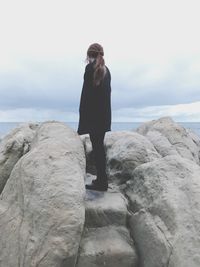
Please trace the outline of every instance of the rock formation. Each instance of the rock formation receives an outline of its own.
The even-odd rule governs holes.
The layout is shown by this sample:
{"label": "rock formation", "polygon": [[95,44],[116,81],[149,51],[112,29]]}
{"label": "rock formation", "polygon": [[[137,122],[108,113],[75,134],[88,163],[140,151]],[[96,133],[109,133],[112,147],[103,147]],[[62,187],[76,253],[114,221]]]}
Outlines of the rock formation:
{"label": "rock formation", "polygon": [[18,266],[31,267],[103,267],[200,267],[200,137],[192,131],[183,127],[168,117],[163,117],[156,120],[148,121],[132,131],[107,132],[104,139],[107,161],[107,171],[109,178],[109,192],[98,192],[90,190],[85,190],[84,183],[91,181],[95,176],[95,168],[91,143],[88,134],[80,136],[66,124],[55,121],[48,121],[40,124],[25,124],[12,131],[1,140],[0,147],[0,183],[1,187],[0,204],[0,267],[14,267]]}
{"label": "rock formation", "polygon": [[0,193],[1,193],[7,181],[14,166],[20,158],[22,156],[29,151],[31,142],[35,134],[38,124],[36,123],[29,123],[15,128],[10,132],[1,140],[0,147]]}
{"label": "rock formation", "polygon": [[[159,119],[144,123],[136,129],[131,131],[126,131],[110,132],[106,134],[105,145],[107,160],[107,169],[111,187],[116,184],[118,189],[128,200],[128,209],[131,215],[128,221],[128,227],[131,232],[131,236],[134,241],[135,246],[139,260],[139,267],[186,267],[190,266],[195,267],[200,266],[200,159],[200,137],[189,129],[186,129],[174,121],[169,117],[164,117]],[[89,141],[86,137],[84,140],[86,148]]]}
{"label": "rock formation", "polygon": [[85,191],[84,186],[85,160],[84,149],[80,139],[74,131],[63,123],[55,122],[44,122],[37,130],[31,144],[29,152],[20,158],[12,169],[10,176],[1,194],[0,207],[0,229],[1,233],[0,246],[0,267],[7,267],[21,266],[28,267],[44,266],[53,267],[75,266],[81,236],[83,229],[85,213],[84,204],[84,195]]}

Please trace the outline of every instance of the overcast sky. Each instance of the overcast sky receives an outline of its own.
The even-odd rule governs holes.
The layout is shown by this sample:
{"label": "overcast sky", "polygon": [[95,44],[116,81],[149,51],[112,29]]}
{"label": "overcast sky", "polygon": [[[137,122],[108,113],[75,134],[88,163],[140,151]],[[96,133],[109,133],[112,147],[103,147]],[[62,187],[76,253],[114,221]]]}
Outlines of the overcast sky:
{"label": "overcast sky", "polygon": [[42,121],[54,119],[61,121],[78,121],[78,111],[82,87],[86,53],[87,49],[91,43],[98,42],[104,47],[105,54],[104,59],[111,72],[112,104],[112,121],[144,121],[158,118],[162,116],[170,116],[177,121],[200,121],[200,36],[199,32],[200,18],[199,14],[200,0],[103,0],[99,1],[91,0],[70,1],[66,0],[1,0],[0,6],[0,121]]}

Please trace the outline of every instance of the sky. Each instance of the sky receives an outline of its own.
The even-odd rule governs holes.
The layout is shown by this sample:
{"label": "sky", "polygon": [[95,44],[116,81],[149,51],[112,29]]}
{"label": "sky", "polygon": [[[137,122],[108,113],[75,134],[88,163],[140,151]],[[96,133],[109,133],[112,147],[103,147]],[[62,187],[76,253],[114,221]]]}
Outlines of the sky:
{"label": "sky", "polygon": [[86,51],[91,43],[100,43],[104,49],[104,60],[111,73],[111,95],[112,121],[139,122],[157,119],[163,116],[171,116],[175,121],[190,122],[200,121],[200,36],[199,32],[200,18],[199,14],[200,6],[199,0],[103,0],[79,0],[0,0],[0,31],[1,35],[0,48],[0,121],[44,121],[48,120],[71,121],[78,121],[79,115],[78,111],[85,67]]}

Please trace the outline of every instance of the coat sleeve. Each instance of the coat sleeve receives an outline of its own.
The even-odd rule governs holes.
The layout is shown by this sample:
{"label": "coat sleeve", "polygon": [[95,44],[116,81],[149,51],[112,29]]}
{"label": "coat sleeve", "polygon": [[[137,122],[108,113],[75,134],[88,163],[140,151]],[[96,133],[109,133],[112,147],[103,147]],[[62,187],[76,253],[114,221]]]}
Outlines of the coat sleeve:
{"label": "coat sleeve", "polygon": [[104,97],[103,106],[104,114],[105,124],[107,128],[111,126],[111,119],[112,115],[110,114],[112,114],[111,109],[111,91],[112,93],[111,84],[111,75],[109,69],[108,70],[108,78],[106,80],[106,90],[104,92]]}
{"label": "coat sleeve", "polygon": [[82,112],[80,111],[84,110],[86,103],[86,98],[87,100],[86,94],[87,96],[87,90],[89,79],[89,63],[85,68],[84,76],[83,79],[83,83],[81,95],[79,108],[79,112]]}
{"label": "coat sleeve", "polygon": [[103,83],[101,88],[97,88],[97,90],[93,92],[94,96],[93,100],[94,100],[92,104],[93,104],[93,108],[92,109],[95,117],[94,120],[96,119],[97,121],[101,122],[101,125],[109,125],[111,122],[111,83],[110,85],[111,77],[109,72]]}

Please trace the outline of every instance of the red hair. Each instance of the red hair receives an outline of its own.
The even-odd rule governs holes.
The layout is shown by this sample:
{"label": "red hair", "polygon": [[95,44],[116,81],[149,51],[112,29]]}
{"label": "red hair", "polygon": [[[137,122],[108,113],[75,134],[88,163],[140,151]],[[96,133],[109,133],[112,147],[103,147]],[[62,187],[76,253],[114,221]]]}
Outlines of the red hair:
{"label": "red hair", "polygon": [[106,73],[106,71],[105,62],[103,56],[104,56],[104,52],[103,48],[100,44],[96,43],[94,43],[90,45],[87,51],[87,56],[86,61],[89,61],[90,56],[91,57],[96,59],[96,62],[94,66],[94,70],[93,85],[96,86],[100,85],[100,83],[103,79]]}

